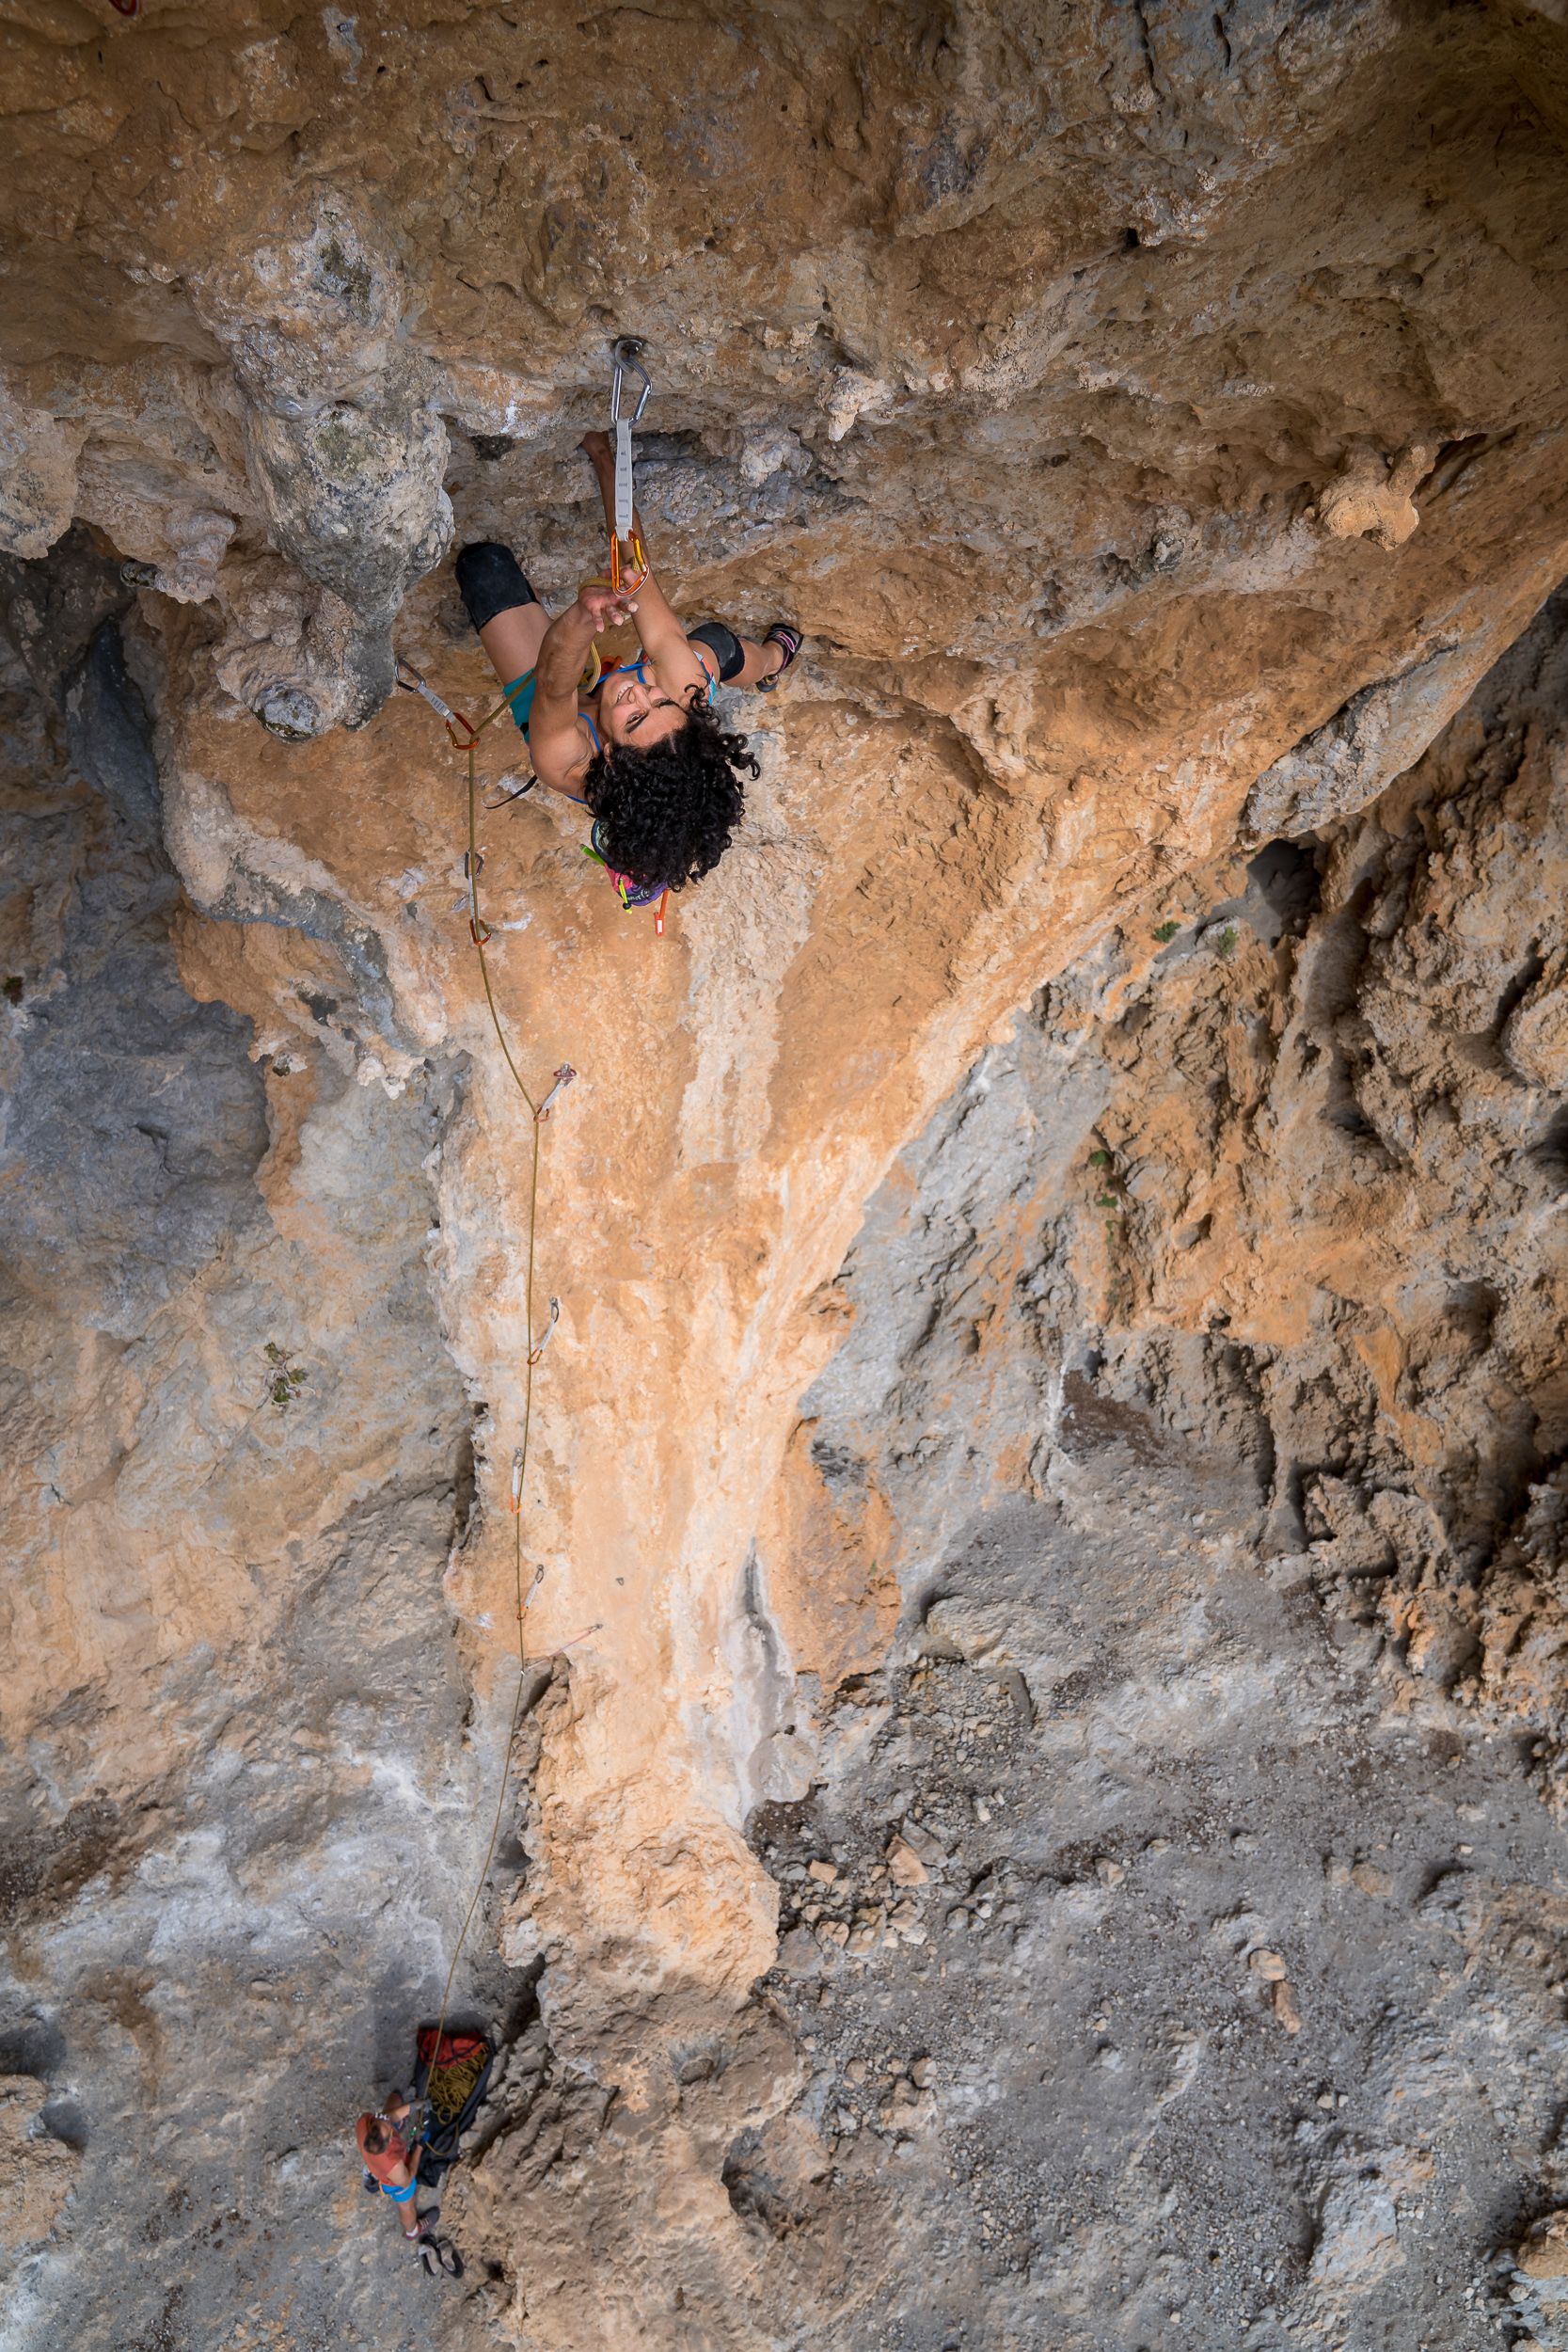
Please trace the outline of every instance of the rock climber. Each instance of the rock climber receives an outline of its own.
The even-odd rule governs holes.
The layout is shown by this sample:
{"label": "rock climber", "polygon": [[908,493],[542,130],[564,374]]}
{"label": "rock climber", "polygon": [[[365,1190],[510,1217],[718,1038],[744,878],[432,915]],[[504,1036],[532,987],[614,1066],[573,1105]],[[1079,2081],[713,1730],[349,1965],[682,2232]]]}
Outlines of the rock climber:
{"label": "rock climber", "polygon": [[[540,604],[511,549],[496,542],[465,546],[455,563],[459,593],[528,740],[537,780],[591,810],[593,849],[619,881],[626,904],[645,904],[708,873],[722,855],[743,811],[743,775],[760,772],[744,737],[719,725],[709,707],[717,682],[771,691],[801,649],[800,632],[776,622],[758,644],[712,621],[688,633],[649,570],[631,594],[590,581],[571,607],[552,619]],[[642,642],[636,658],[595,675],[594,639],[635,614]],[[597,475],[608,524],[613,529],[614,457],[609,435],[594,431],[579,444]],[[640,516],[633,528],[645,546]]]}
{"label": "rock climber", "polygon": [[426,2223],[417,2211],[419,2146],[420,2124],[418,2110],[408,2096],[393,2095],[378,2111],[359,2115],[355,2131],[366,2175],[366,2186],[374,2185],[396,2205],[405,2240],[418,2241],[425,2234]]}

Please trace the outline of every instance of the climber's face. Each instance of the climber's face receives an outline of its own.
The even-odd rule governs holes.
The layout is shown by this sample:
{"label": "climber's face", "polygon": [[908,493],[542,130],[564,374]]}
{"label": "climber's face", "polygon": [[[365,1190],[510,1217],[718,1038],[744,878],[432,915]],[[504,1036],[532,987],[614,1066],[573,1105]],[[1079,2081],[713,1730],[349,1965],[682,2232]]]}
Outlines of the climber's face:
{"label": "climber's face", "polygon": [[600,697],[599,729],[609,741],[639,750],[677,733],[687,721],[688,712],[656,685],[646,685],[633,674],[611,675]]}

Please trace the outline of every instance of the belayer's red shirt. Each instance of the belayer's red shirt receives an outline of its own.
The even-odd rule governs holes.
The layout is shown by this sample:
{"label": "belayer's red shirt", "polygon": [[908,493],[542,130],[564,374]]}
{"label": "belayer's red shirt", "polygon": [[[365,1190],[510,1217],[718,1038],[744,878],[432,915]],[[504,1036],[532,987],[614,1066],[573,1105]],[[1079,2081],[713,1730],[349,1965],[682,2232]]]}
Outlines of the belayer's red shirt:
{"label": "belayer's red shirt", "polygon": [[[408,2153],[399,2126],[369,2113],[359,2115],[356,2128],[357,2144],[364,2166],[381,2184],[400,2186],[395,2175],[408,2168]],[[378,2121],[394,2135],[389,2144],[378,2152],[373,2152],[367,2146],[367,2131]]]}

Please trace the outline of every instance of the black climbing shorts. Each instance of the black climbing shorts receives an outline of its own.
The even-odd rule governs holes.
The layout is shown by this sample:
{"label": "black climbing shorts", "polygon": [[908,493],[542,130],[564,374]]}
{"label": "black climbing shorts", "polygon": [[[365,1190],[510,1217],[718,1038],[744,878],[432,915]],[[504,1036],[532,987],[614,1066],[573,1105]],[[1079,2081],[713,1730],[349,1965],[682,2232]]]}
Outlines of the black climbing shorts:
{"label": "black climbing shorts", "polygon": [[736,634],[723,624],[716,621],[707,621],[688,631],[689,642],[701,642],[716,659],[720,682],[728,682],[738,675],[745,663],[744,648]]}

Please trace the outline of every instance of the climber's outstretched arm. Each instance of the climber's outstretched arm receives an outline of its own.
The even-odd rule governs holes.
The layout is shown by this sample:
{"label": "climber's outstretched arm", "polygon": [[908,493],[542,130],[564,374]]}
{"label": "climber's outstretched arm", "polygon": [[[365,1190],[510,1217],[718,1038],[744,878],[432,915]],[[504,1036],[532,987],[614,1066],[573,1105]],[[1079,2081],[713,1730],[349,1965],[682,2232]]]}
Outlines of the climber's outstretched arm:
{"label": "climber's outstretched arm", "polygon": [[579,717],[578,686],[594,637],[626,619],[632,608],[608,589],[585,587],[572,606],[551,622],[540,644],[535,669],[535,686],[528,733],[534,770],[541,784],[578,799],[591,755]]}
{"label": "climber's outstretched arm", "polygon": [[[642,648],[652,661],[660,688],[673,700],[688,704],[693,691],[705,699],[710,674],[688,640],[684,625],[669,604],[651,569],[635,592],[635,612]],[[614,454],[609,436],[601,432],[590,432],[580,445],[592,463],[599,485],[608,530],[614,529]],[[647,540],[641,515],[634,510],[634,528],[646,551]]]}

